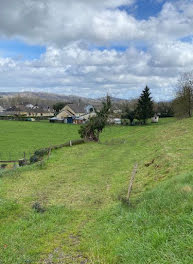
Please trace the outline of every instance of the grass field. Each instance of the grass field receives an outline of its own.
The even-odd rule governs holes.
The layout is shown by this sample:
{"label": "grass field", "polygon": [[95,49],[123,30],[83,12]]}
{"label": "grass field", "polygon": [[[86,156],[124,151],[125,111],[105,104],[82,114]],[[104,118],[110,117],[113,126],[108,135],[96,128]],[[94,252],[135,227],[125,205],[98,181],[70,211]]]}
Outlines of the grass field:
{"label": "grass field", "polygon": [[25,151],[28,158],[32,152],[37,149],[51,146],[51,145],[64,143],[69,140],[79,138],[78,132],[78,128],[77,126],[61,124],[56,124],[45,122],[28,122],[20,121],[22,122],[14,121],[4,121],[0,120],[0,160],[6,160],[17,159],[22,158]]}
{"label": "grass field", "polygon": [[[193,127],[193,119],[176,121],[172,119],[161,120],[160,124],[137,127],[108,127],[102,135],[100,144],[91,143],[53,151],[49,159],[42,163],[3,173],[0,178],[0,264],[21,264],[25,263],[40,264],[84,263],[105,264],[144,264],[149,263],[170,264],[191,264],[193,257]],[[138,169],[133,187],[130,206],[124,202],[132,170],[137,161]],[[36,201],[45,209],[45,213],[38,213],[31,207]]]}

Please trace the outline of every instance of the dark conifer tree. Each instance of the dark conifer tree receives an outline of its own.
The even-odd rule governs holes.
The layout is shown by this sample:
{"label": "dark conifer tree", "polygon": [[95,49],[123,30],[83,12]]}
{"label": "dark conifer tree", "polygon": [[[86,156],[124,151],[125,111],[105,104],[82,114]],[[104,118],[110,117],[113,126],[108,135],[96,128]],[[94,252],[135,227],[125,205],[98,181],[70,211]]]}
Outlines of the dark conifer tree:
{"label": "dark conifer tree", "polygon": [[141,95],[138,101],[137,107],[136,109],[136,113],[137,119],[143,121],[144,124],[146,124],[147,119],[152,117],[153,115],[153,102],[151,96],[150,96],[151,94],[149,89],[148,86],[146,86]]}

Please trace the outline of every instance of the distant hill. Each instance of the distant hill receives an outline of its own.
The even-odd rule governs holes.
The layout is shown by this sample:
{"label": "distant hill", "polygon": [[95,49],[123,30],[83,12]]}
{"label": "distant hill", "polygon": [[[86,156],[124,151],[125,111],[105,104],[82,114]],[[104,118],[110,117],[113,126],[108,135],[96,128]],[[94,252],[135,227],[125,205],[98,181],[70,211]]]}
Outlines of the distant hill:
{"label": "distant hill", "polygon": [[[6,98],[18,96],[28,98],[38,98],[43,100],[56,101],[72,102],[76,102],[80,101],[85,103],[87,104],[91,104],[96,105],[101,104],[101,102],[106,98],[104,97],[95,99],[78,96],[72,95],[61,95],[52,93],[36,92],[31,92],[25,91],[27,92],[0,92],[0,97],[2,98]],[[112,97],[111,96],[112,102],[117,103],[122,103],[126,101],[128,101],[123,99]]]}

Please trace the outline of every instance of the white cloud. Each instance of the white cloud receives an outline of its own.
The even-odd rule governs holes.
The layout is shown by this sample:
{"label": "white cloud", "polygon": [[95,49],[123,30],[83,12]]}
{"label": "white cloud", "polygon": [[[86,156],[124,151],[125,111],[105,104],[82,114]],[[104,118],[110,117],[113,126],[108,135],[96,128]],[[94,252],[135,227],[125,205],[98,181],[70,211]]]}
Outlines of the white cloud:
{"label": "white cloud", "polygon": [[[5,85],[8,89],[13,90],[12,88],[19,90],[45,91],[93,97],[98,96],[102,96],[109,92],[114,96],[118,96],[124,98],[134,97],[139,94],[146,84],[150,86],[155,99],[168,99],[172,97],[173,89],[177,80],[177,76],[186,69],[188,70],[193,63],[193,55],[192,57],[193,44],[183,44],[182,47],[178,44],[172,42],[166,46],[154,45],[148,52],[139,51],[134,48],[130,48],[124,52],[119,52],[115,50],[106,50],[102,51],[96,50],[89,50],[81,47],[77,44],[70,45],[63,48],[57,48],[49,47],[46,52],[39,60],[27,61],[15,61],[11,59],[0,59],[0,86]],[[183,56],[177,52],[183,48],[185,54],[189,61],[187,65],[184,65]]]}
{"label": "white cloud", "polygon": [[[114,96],[126,97],[138,95],[146,84],[150,86],[156,99],[162,99],[171,98],[175,84],[180,73],[192,70],[193,60],[193,43],[183,43],[180,39],[192,35],[193,13],[193,0],[188,0],[165,3],[160,13],[155,17],[151,17],[146,20],[138,20],[124,11],[116,8],[122,5],[130,5],[137,1],[131,0],[55,0],[12,0],[6,1],[0,0],[0,36],[13,38],[18,37],[30,43],[43,44],[48,48],[39,60],[20,61],[9,58],[0,58],[0,88],[6,90],[28,90],[32,89],[94,97],[104,95],[108,90]],[[92,46],[103,45],[110,47],[114,44],[128,46],[128,50],[121,52],[116,50],[108,49],[102,51],[97,49],[91,50]],[[136,49],[136,43],[145,45],[146,51]]]}
{"label": "white cloud", "polygon": [[177,38],[181,38],[192,34],[193,14],[193,1],[180,1],[172,3],[165,3],[161,12],[157,17],[152,17],[147,20],[138,21],[133,16],[128,14],[123,10],[121,11],[115,8],[123,4],[131,5],[134,1],[130,0],[108,0],[104,1],[84,0],[75,0],[71,1],[67,0],[22,0],[10,0],[8,1],[0,0],[1,9],[0,10],[0,35],[10,37],[19,37],[33,43],[48,45],[54,45],[63,46],[70,42],[74,41],[83,40],[98,44],[125,43],[138,40],[144,41],[173,40]]}
{"label": "white cloud", "polygon": [[179,41],[174,41],[176,42],[167,42],[155,44],[150,48],[152,48],[151,52],[154,59],[152,63],[154,67],[165,67],[169,68],[173,67],[175,68],[180,67],[183,69],[187,69],[193,67],[193,43],[183,43]]}

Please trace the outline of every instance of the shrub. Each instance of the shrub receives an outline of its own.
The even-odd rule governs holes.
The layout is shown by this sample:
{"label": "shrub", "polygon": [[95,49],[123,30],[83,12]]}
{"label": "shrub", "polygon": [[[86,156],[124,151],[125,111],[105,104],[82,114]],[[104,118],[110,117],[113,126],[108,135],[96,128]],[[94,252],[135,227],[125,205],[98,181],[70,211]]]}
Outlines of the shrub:
{"label": "shrub", "polygon": [[121,124],[125,126],[129,126],[130,124],[130,123],[129,119],[122,119],[121,122]]}
{"label": "shrub", "polygon": [[107,102],[103,102],[103,106],[101,110],[98,113],[96,110],[96,116],[91,117],[86,123],[80,127],[79,132],[80,136],[85,140],[90,141],[94,141],[98,142],[99,140],[99,136],[102,132],[105,127],[107,123],[107,122],[111,107],[111,100],[109,96],[107,96],[106,101]]}
{"label": "shrub", "polygon": [[30,158],[30,163],[33,164],[31,163],[35,163],[39,161],[40,161],[40,157],[36,155],[32,155]]}
{"label": "shrub", "polygon": [[43,148],[45,149],[40,149],[35,151],[34,154],[35,155],[39,157],[43,157],[43,156],[48,154],[50,149],[48,148]]}
{"label": "shrub", "polygon": [[5,169],[7,166],[7,164],[1,164],[1,169]]}

